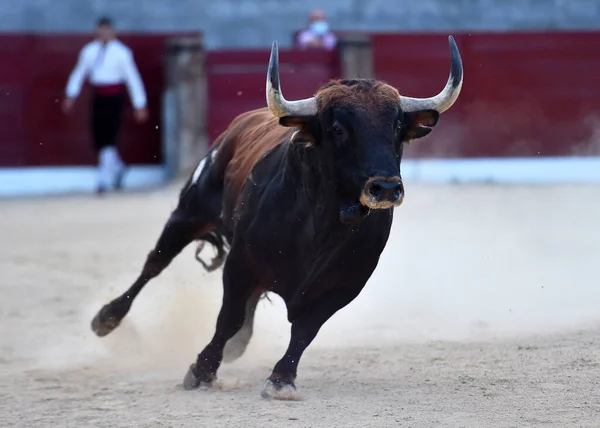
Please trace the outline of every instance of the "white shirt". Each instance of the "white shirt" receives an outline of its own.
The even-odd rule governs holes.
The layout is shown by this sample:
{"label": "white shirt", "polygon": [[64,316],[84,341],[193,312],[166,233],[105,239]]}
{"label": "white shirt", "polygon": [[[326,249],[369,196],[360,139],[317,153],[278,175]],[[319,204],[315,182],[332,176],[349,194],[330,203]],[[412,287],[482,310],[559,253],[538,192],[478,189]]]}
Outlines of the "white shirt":
{"label": "white shirt", "polygon": [[69,78],[66,89],[66,95],[71,98],[78,96],[86,75],[92,85],[108,85],[125,83],[127,87],[134,107],[137,109],[146,107],[146,93],[138,70],[135,64],[131,50],[119,40],[111,40],[104,46],[100,40],[94,40],[83,47],[79,56],[78,61]]}
{"label": "white shirt", "polygon": [[[301,49],[305,49],[308,48],[310,43],[316,41],[314,40],[319,40],[319,37],[309,30],[303,30],[298,36],[298,44]],[[324,49],[329,50],[333,50],[336,46],[337,42],[337,38],[333,32],[327,32],[322,38],[322,45]]]}

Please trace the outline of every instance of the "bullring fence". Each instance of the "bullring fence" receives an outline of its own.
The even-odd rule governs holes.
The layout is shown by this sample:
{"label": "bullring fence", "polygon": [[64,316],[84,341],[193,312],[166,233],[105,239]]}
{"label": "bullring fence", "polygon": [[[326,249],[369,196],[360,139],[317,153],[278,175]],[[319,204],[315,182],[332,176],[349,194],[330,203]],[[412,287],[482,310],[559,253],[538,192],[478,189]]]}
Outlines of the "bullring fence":
{"label": "bullring fence", "polygon": [[[402,167],[405,180],[445,182],[450,181],[539,182],[600,182],[600,32],[453,33],[463,57],[465,78],[461,96],[453,108],[444,114],[432,135],[407,147]],[[241,112],[265,105],[265,78],[270,49],[205,51],[200,33],[173,33],[165,34],[123,34],[121,39],[132,48],[148,93],[150,119],[145,125],[136,125],[129,110],[120,139],[123,157],[132,167],[126,186],[137,187],[156,185],[189,172],[229,121]],[[88,90],[84,90],[74,114],[68,118],[59,110],[66,80],[87,37],[69,34],[0,34],[0,196],[93,190],[95,161],[87,130],[87,105]],[[334,52],[282,49],[280,53],[282,86],[288,99],[309,97],[324,81],[340,77],[375,77],[396,86],[404,95],[422,97],[434,95],[444,86],[450,69],[447,33],[408,34],[404,33],[340,34],[340,47]]]}

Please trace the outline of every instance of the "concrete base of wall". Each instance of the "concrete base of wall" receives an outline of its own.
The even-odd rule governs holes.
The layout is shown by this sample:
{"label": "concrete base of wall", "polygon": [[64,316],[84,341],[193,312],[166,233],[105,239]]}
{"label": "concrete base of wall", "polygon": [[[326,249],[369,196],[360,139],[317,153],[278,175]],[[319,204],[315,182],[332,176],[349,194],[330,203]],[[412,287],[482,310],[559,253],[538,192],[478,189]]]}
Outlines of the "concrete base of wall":
{"label": "concrete base of wall", "polygon": [[[91,193],[95,191],[97,184],[97,170],[93,167],[34,167],[30,168],[0,168],[0,197],[9,197],[77,193]],[[124,178],[124,189],[130,189],[151,188],[165,183],[165,168],[161,166],[131,166]]]}
{"label": "concrete base of wall", "polygon": [[412,160],[407,159],[402,161],[402,177],[406,181],[433,183],[449,183],[453,182],[476,183],[523,184],[556,184],[579,183],[600,183],[600,157],[538,157],[534,158],[500,158],[458,159],[439,159]]}
{"label": "concrete base of wall", "polygon": [[[423,160],[405,159],[402,163],[402,176],[405,181],[428,183],[479,183],[526,184],[600,183],[600,157],[554,157],[546,158],[459,159]],[[0,168],[0,197],[79,193],[90,193],[95,190],[97,175],[94,167],[64,167],[62,168]],[[166,183],[166,172],[164,166],[137,166],[131,168],[125,178],[125,189],[152,188]]]}

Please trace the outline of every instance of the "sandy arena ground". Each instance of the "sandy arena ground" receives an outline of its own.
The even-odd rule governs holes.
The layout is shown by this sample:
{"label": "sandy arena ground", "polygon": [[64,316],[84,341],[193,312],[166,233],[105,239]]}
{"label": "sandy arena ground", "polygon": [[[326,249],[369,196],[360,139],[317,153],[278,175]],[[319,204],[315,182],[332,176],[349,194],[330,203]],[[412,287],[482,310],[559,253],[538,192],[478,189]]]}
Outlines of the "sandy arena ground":
{"label": "sandy arena ground", "polygon": [[90,317],[106,302],[130,286],[175,203],[179,185],[151,192],[110,196],[102,200],[86,196],[0,201],[0,427],[11,427],[413,427],[484,428],[503,427],[600,427],[600,187],[574,186],[525,187],[505,186],[427,186],[408,183],[405,204],[398,211],[390,242],[371,281],[359,298],[329,321],[304,356],[297,381],[299,402],[264,401],[259,395],[262,383],[286,347],[290,329],[279,297],[259,305],[255,337],[245,357],[220,369],[220,386],[210,391],[183,392],[180,384],[189,364],[211,337],[221,297],[220,272],[208,276],[194,259],[192,245],[166,271],[143,291],[123,325],[103,340],[89,330]]}

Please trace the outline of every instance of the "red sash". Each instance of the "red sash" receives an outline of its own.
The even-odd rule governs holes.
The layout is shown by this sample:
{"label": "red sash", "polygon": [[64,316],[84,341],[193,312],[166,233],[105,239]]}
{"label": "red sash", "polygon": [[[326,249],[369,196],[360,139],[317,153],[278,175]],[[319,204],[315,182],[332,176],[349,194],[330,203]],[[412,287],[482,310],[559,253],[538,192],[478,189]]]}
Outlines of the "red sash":
{"label": "red sash", "polygon": [[122,93],[125,89],[125,85],[121,83],[120,84],[100,85],[98,85],[94,86],[94,92],[98,95],[116,95]]}

